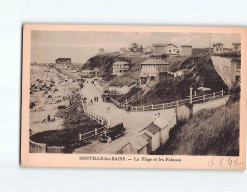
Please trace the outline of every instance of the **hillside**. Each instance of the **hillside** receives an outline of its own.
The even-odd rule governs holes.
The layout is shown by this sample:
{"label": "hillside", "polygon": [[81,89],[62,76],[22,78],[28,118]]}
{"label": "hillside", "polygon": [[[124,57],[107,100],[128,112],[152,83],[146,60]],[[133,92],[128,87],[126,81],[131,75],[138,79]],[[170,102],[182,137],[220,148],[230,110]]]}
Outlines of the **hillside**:
{"label": "hillside", "polygon": [[175,126],[170,132],[170,137],[167,143],[154,154],[179,155],[206,155],[229,156],[239,156],[239,134],[240,108],[239,103],[234,103],[228,106],[223,106],[219,108],[206,110],[206,109],[203,110],[194,115],[192,119],[188,123],[181,127]]}
{"label": "hillside", "polygon": [[[213,65],[209,54],[202,56],[195,56],[189,57],[179,63],[175,65],[177,70],[184,69],[188,69],[189,71],[188,75],[185,75],[184,78],[171,80],[163,79],[146,94],[140,101],[140,105],[154,104],[173,101],[185,98],[189,95],[189,89],[191,85],[195,89],[201,86],[207,87],[212,89],[212,91],[219,91],[223,89],[224,91],[228,91],[227,87],[221,78],[215,70]],[[171,67],[172,69],[172,64]]]}
{"label": "hillside", "polygon": [[95,68],[99,68],[102,73],[102,79],[106,81],[112,80],[115,76],[111,75],[112,73],[112,66],[114,62],[119,61],[127,61],[130,65],[130,70],[126,73],[115,80],[112,84],[113,85],[121,86],[125,85],[129,86],[134,84],[138,82],[138,77],[140,65],[141,62],[147,59],[139,56],[129,57],[124,56],[116,53],[108,53],[101,55],[97,55],[91,58],[83,65],[82,69],[87,69],[91,70]]}

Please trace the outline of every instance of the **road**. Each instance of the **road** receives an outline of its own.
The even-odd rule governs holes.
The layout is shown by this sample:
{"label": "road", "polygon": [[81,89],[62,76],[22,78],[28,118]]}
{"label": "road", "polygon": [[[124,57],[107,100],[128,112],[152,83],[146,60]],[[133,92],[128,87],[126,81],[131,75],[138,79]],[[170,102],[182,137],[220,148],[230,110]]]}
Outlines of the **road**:
{"label": "road", "polygon": [[[102,91],[90,82],[86,83],[85,81],[83,89],[81,89],[81,94],[87,98],[87,109],[91,112],[100,116],[109,121],[111,126],[122,122],[126,130],[125,135],[119,138],[108,144],[104,143],[100,143],[95,141],[87,145],[82,147],[75,150],[75,153],[115,153],[124,145],[129,142],[129,140],[153,121],[155,113],[160,113],[160,117],[164,120],[170,120],[175,114],[175,108],[168,109],[156,111],[134,112],[128,112],[124,110],[119,108],[112,103],[103,102],[101,98]],[[200,110],[205,109],[215,108],[225,104],[228,98],[227,97],[222,98],[200,104],[195,104],[193,110],[194,114]],[[96,102],[92,105],[88,105],[88,102],[92,99],[97,96],[99,97],[99,102]],[[110,112],[108,114],[107,109],[110,108]]]}

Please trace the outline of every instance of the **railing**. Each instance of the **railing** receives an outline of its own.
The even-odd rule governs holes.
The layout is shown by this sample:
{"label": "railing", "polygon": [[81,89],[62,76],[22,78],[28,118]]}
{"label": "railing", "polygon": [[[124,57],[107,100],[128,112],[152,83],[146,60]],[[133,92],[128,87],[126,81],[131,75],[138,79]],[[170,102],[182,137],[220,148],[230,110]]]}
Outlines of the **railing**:
{"label": "railing", "polygon": [[125,100],[121,103],[116,100],[112,97],[110,97],[110,101],[112,102],[117,106],[123,108],[127,108],[129,104],[130,103],[139,99],[142,95],[143,93],[144,95],[144,90],[142,89],[135,94],[129,98]]}
{"label": "railing", "polygon": [[97,137],[98,135],[102,134],[105,129],[105,127],[100,127],[102,128],[94,128],[96,129],[83,134],[79,133],[79,141],[82,141],[93,138],[93,137]]}
{"label": "railing", "polygon": [[144,111],[161,110],[175,107],[183,104],[187,102],[193,103],[199,103],[216,99],[224,96],[224,94],[223,90],[222,90],[218,92],[214,92],[210,94],[205,94],[198,96],[193,96],[192,98],[192,102],[190,98],[185,99],[167,103],[155,104],[143,106],[136,107],[138,106],[132,106],[126,103],[120,103],[116,100],[114,98],[110,97],[110,100],[116,105],[121,108],[131,111],[137,112]]}
{"label": "railing", "polygon": [[137,100],[141,97],[142,94],[144,94],[144,90],[142,89],[135,94],[129,98],[122,102],[122,104],[128,104]]}
{"label": "railing", "polygon": [[91,119],[96,121],[100,124],[106,126],[107,126],[107,121],[106,120],[102,118],[97,115],[93,114],[89,112],[84,108],[84,113]]}

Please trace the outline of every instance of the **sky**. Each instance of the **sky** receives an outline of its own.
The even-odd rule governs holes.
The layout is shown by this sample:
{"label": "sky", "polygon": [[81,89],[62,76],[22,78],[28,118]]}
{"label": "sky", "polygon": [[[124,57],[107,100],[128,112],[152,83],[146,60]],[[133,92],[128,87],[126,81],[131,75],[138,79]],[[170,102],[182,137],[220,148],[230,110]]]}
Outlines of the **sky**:
{"label": "sky", "polygon": [[86,32],[64,31],[31,31],[31,62],[46,63],[54,63],[56,58],[71,58],[73,63],[85,63],[90,58],[97,54],[100,48],[104,48],[106,52],[111,52],[118,51],[122,47],[128,48],[131,43],[135,42],[141,44],[143,47],[150,46],[154,43],[172,43],[178,46],[183,45],[190,45],[194,48],[203,48],[208,47],[214,43],[219,42],[223,43],[225,48],[231,48],[233,42],[240,42],[240,34],[219,34],[199,33],[188,33],[144,32]]}

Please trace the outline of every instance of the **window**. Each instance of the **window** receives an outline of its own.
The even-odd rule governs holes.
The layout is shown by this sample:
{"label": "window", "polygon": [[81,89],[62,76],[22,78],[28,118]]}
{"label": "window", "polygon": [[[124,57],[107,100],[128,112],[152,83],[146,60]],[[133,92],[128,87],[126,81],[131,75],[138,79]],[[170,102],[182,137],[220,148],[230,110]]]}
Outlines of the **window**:
{"label": "window", "polygon": [[239,63],[237,63],[237,69],[241,69],[241,64]]}

